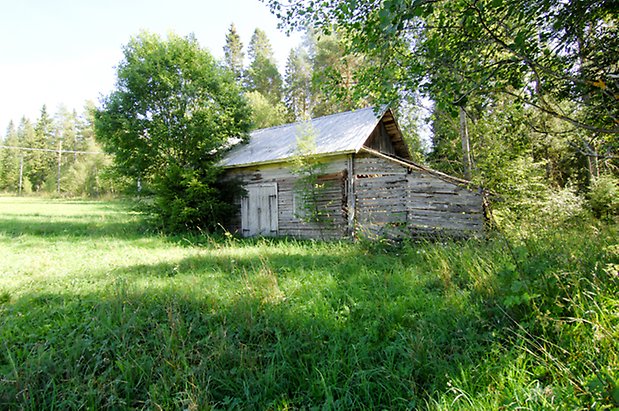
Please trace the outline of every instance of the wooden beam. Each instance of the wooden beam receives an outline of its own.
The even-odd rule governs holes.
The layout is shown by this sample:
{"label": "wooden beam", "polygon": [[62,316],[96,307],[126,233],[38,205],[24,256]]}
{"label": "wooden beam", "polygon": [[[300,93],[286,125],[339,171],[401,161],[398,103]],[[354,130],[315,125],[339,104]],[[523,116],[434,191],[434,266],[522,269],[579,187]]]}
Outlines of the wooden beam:
{"label": "wooden beam", "polygon": [[353,153],[348,157],[347,166],[347,200],[348,222],[348,233],[350,237],[354,239],[355,235],[355,223],[356,215],[355,217],[356,207],[356,197],[355,185],[356,177],[354,168],[355,154]]}
{"label": "wooden beam", "polygon": [[435,170],[430,169],[415,163],[396,158],[389,156],[364,146],[363,145],[362,150],[378,157],[383,158],[411,169],[424,172],[435,176],[445,181],[458,185],[464,185],[468,187],[471,183],[470,181],[451,176]]}

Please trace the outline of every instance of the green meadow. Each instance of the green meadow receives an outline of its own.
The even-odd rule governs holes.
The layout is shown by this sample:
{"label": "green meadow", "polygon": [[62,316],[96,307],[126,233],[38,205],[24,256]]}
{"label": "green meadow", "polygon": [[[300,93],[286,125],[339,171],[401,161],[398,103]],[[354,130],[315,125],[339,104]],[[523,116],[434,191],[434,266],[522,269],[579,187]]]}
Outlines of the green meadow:
{"label": "green meadow", "polygon": [[145,217],[126,202],[0,197],[0,409],[77,409],[268,409],[279,410],[422,409],[437,410],[466,409],[613,409],[619,406],[619,252],[617,225],[585,220],[564,228],[492,234],[486,240],[389,244],[380,241],[320,242],[279,239],[242,240],[229,236],[167,236],[151,229]]}

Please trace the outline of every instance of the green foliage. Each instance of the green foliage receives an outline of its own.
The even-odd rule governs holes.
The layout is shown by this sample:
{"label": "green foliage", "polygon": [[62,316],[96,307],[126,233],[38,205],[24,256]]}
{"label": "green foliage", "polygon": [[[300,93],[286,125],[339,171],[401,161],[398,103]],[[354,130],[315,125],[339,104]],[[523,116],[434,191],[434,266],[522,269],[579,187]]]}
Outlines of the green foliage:
{"label": "green foliage", "polygon": [[413,99],[404,102],[396,109],[397,119],[399,125],[405,142],[410,152],[413,161],[421,164],[425,162],[426,155],[429,150],[427,142],[422,139],[422,128],[423,121],[421,117],[419,108]]}
{"label": "green foliage", "polygon": [[313,116],[321,116],[343,111],[370,106],[369,99],[370,95],[366,93],[354,93],[355,75],[367,62],[363,54],[346,49],[345,39],[336,31],[329,34],[323,33],[318,33],[318,39],[312,31],[308,33],[309,41],[314,40],[312,47],[314,51],[312,62]]}
{"label": "green foliage", "polygon": [[113,166],[113,161],[111,157],[103,155],[95,155],[85,157],[80,161],[67,165],[63,170],[60,185],[62,193],[72,196],[99,197],[106,194],[119,193],[122,179],[116,179],[116,176],[112,177],[110,171]]}
{"label": "green foliage", "polygon": [[290,113],[295,120],[308,120],[311,116],[313,103],[312,86],[312,70],[310,57],[305,48],[301,47],[295,49],[291,49],[286,65],[284,93],[284,101]]}
{"label": "green foliage", "polygon": [[[171,34],[166,41],[153,34],[143,33],[131,40],[124,50],[124,59],[118,66],[116,90],[104,99],[102,108],[95,113],[97,137],[109,153],[113,153],[117,167],[124,175],[141,180],[145,185],[153,182],[159,208],[155,209],[165,226],[172,229],[187,227],[194,229],[212,229],[219,221],[210,220],[224,213],[214,209],[223,205],[223,199],[216,200],[218,191],[213,185],[217,162],[231,138],[246,137],[250,124],[247,104],[230,72],[220,67],[209,53],[201,48],[193,37],[183,38]],[[183,189],[188,199],[186,204],[182,201]],[[167,182],[172,187],[164,187]]]}
{"label": "green foliage", "polygon": [[323,193],[327,187],[326,182],[320,178],[325,174],[326,165],[319,156],[316,155],[315,132],[310,122],[299,124],[299,132],[296,143],[296,155],[290,167],[293,174],[297,176],[295,183],[295,217],[306,223],[315,224],[318,228],[321,234],[321,239],[324,239],[324,229],[329,227],[333,221],[327,209]]}
{"label": "green foliage", "polygon": [[595,181],[594,181],[588,194],[588,200],[590,208],[596,217],[610,219],[619,215],[619,180],[614,176],[610,174],[599,176]]}
{"label": "green foliage", "polygon": [[240,82],[243,76],[243,62],[244,58],[243,47],[240,37],[237,32],[234,24],[232,23],[226,36],[224,48],[224,61],[226,65],[233,73],[236,79]]}
{"label": "green foliage", "polygon": [[[38,138],[36,129],[28,119],[23,118],[17,129],[9,128],[4,143],[13,148],[0,150],[0,189],[15,194],[19,193],[19,181],[20,165],[23,157],[23,176],[21,194],[29,194],[33,192],[40,194],[50,194],[66,196],[99,196],[117,192],[119,184],[108,177],[110,176],[111,159],[103,154],[94,139],[94,130],[93,121],[94,103],[87,103],[84,112],[80,115],[63,107],[52,117],[44,110],[38,123],[39,135],[43,135],[40,130],[52,130],[44,140]],[[58,151],[61,147],[62,151],[60,158],[60,192],[58,192]],[[30,151],[21,148],[32,148],[50,151]]]}
{"label": "green foliage", "polygon": [[251,110],[252,116],[252,126],[257,129],[266,128],[279,125],[286,123],[287,117],[287,112],[283,103],[278,103],[274,105],[258,91],[250,91],[245,94],[245,97]]}
{"label": "green foliage", "polygon": [[[314,72],[330,90],[337,105],[363,98],[375,105],[396,103],[418,94],[434,102],[432,164],[447,173],[466,176],[494,190],[494,185],[502,185],[501,177],[519,157],[529,156],[534,164],[545,161],[547,185],[564,187],[570,181],[581,189],[598,174],[616,170],[618,128],[615,120],[619,115],[616,99],[619,84],[614,73],[618,70],[617,33],[618,22],[613,1],[565,1],[495,0],[434,2],[395,0],[377,2],[373,0],[329,0],[318,3],[281,0],[264,0],[285,26],[292,30],[311,27],[319,33],[336,33],[345,49],[344,59],[334,59]],[[464,161],[456,119],[459,109],[466,110],[475,168],[469,173],[468,161]],[[361,62],[348,77],[341,65],[361,55]],[[351,87],[344,93],[337,87],[338,81]],[[330,49],[327,38],[323,37],[324,50]]]}
{"label": "green foliage", "polygon": [[127,203],[0,198],[0,339],[4,347],[0,353],[0,405],[8,409],[145,408],[182,409],[236,408],[249,409],[483,409],[611,409],[618,406],[619,325],[616,313],[619,293],[617,227],[586,220],[576,227],[524,235],[521,231],[509,232],[510,252],[503,238],[441,243],[404,243],[393,246],[284,239],[245,240],[192,235],[169,237],[144,230],[143,215],[133,213]]}
{"label": "green foliage", "polygon": [[308,27],[303,43],[298,47],[290,52],[286,66],[284,94],[284,101],[294,119],[298,121],[303,121],[311,118],[369,106],[372,100],[370,95],[361,93],[355,93],[355,75],[367,62],[363,54],[351,52],[347,49],[345,39],[337,32],[328,33],[324,30],[318,32]]}
{"label": "green foliage", "polygon": [[[411,2],[403,0],[376,2],[372,0],[348,1],[327,0],[319,4],[289,1],[267,0],[272,9],[286,26],[294,29],[310,26],[329,31],[334,29],[346,35],[352,51],[369,54],[381,62],[380,67],[368,67],[368,76],[359,77],[359,88],[369,87],[388,99],[403,90],[411,91],[428,90],[442,107],[465,105],[470,95],[491,95],[498,92],[517,97],[540,110],[584,129],[616,134],[617,128],[612,119],[617,117],[617,108],[613,97],[617,90],[617,81],[612,74],[617,68],[617,19],[613,1],[576,2],[515,0],[504,1],[488,0],[472,3],[466,1],[434,2]],[[577,104],[574,111],[566,111],[558,104],[566,100]]]}
{"label": "green foliage", "polygon": [[143,33],[130,41],[124,50],[124,59],[118,66],[116,90],[104,99],[102,109],[97,111],[95,125],[98,138],[108,152],[113,153],[118,164],[127,175],[147,180],[162,173],[169,165],[194,168],[214,161],[230,138],[244,136],[248,126],[247,112],[244,101],[239,95],[239,89],[227,72],[220,68],[209,53],[201,48],[193,37],[182,38],[172,34],[166,41],[153,34]]}
{"label": "green foliage", "polygon": [[[58,149],[58,146],[54,147],[53,128],[53,121],[47,112],[46,106],[42,106],[41,113],[34,127],[30,121],[24,118],[21,121],[18,129],[19,139],[23,146],[36,149]],[[52,152],[36,151],[29,151],[24,154],[24,175],[29,181],[34,192],[38,192],[43,189],[45,180],[53,172],[54,156]]]}
{"label": "green foliage", "polygon": [[173,165],[168,168],[163,175],[158,178],[155,183],[155,190],[157,194],[155,200],[155,213],[161,217],[162,228],[166,231],[171,232],[199,231],[203,230],[211,232],[221,229],[222,224],[232,218],[236,210],[232,204],[234,189],[221,184],[218,179],[221,175],[221,171],[215,168],[200,170],[189,170]]}
{"label": "green foliage", "polygon": [[540,209],[538,215],[538,220],[544,224],[552,226],[559,226],[571,223],[578,219],[587,217],[587,215],[584,198],[578,193],[575,187],[571,185],[567,185],[566,187],[557,189],[550,189],[543,204]]}
{"label": "green foliage", "polygon": [[246,87],[250,91],[257,91],[267,98],[271,104],[276,105],[280,103],[282,98],[282,79],[275,60],[270,42],[264,31],[256,29],[253,34],[249,44],[249,56],[251,60],[250,65],[245,75],[247,83]]}
{"label": "green foliage", "polygon": [[[0,190],[17,192],[19,181],[19,172],[20,154],[15,150],[5,149],[0,151]],[[18,134],[13,122],[10,122],[3,140],[1,140],[3,145],[10,146],[19,146]]]}

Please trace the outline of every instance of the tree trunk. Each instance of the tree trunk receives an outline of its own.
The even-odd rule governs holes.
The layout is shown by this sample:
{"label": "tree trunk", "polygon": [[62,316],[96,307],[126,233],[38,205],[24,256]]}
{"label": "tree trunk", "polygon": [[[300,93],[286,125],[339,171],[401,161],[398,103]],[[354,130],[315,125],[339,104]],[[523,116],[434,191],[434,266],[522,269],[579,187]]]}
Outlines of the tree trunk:
{"label": "tree trunk", "polygon": [[471,159],[470,146],[466,116],[466,112],[462,106],[459,107],[460,128],[460,132],[462,147],[462,152],[464,175],[465,179],[470,180],[471,178],[472,163]]}

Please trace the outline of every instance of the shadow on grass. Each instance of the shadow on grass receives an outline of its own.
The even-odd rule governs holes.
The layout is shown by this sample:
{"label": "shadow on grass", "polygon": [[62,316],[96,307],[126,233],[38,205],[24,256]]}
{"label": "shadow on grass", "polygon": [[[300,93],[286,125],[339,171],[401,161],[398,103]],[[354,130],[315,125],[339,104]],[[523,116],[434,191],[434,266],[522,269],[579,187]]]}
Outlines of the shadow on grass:
{"label": "shadow on grass", "polygon": [[[287,239],[239,240],[199,236],[168,237],[163,240],[189,246],[208,245],[182,260],[102,269],[87,275],[116,278],[104,288],[76,293],[27,292],[18,298],[0,289],[0,409],[311,409],[402,409],[431,408],[432,401],[445,392],[446,408],[475,408],[475,404],[451,380],[472,380],[474,395],[489,399],[487,409],[507,408],[522,400],[505,385],[517,367],[512,362],[516,356],[534,371],[539,368],[531,348],[503,348],[497,339],[508,327],[497,313],[492,288],[499,276],[505,275],[503,297],[511,297],[513,311],[522,310],[522,318],[533,321],[531,306],[543,303],[543,320],[556,311],[553,323],[577,317],[570,301],[592,294],[581,278],[593,280],[608,270],[598,291],[610,299],[616,295],[616,230],[584,242],[579,236],[534,242],[515,250],[522,268],[511,267],[513,257],[497,246],[464,243],[406,248],[389,252],[341,243],[317,243]],[[78,237],[81,242],[102,237],[140,239],[141,222],[124,220],[43,222],[38,219],[0,218],[0,232],[10,237],[26,234],[43,238]],[[530,323],[529,327],[552,341],[574,341],[574,335],[591,342],[595,334],[576,323],[572,333]],[[519,393],[544,397],[553,387],[549,381],[544,389],[527,368],[527,380],[517,381]],[[587,362],[605,353],[609,365],[617,364],[612,349],[597,350],[593,344]],[[597,299],[582,310],[589,314]],[[569,238],[577,245],[566,246]],[[573,325],[564,321],[564,330]]]}
{"label": "shadow on grass", "polygon": [[128,222],[124,220],[116,222],[108,220],[85,222],[81,222],[77,219],[63,218],[62,221],[41,221],[40,219],[10,218],[0,218],[0,233],[9,237],[17,237],[25,235],[46,238],[68,237],[89,238],[97,238],[110,237],[126,239],[131,239],[138,238],[145,235],[148,231],[148,227],[139,221]]}
{"label": "shadow on grass", "polygon": [[[435,392],[446,389],[449,380],[478,365],[493,342],[483,306],[464,292],[450,294],[412,272],[399,269],[397,256],[289,255],[275,252],[265,255],[227,257],[215,255],[191,257],[174,264],[138,265],[116,270],[117,281],[107,289],[84,295],[58,294],[25,294],[15,301],[0,302],[0,379],[0,405],[25,409],[126,408],[197,409],[222,408],[263,409],[309,408],[344,409],[409,409],[421,406]],[[191,281],[154,288],[139,288],[135,280],[166,276],[185,277]]]}

